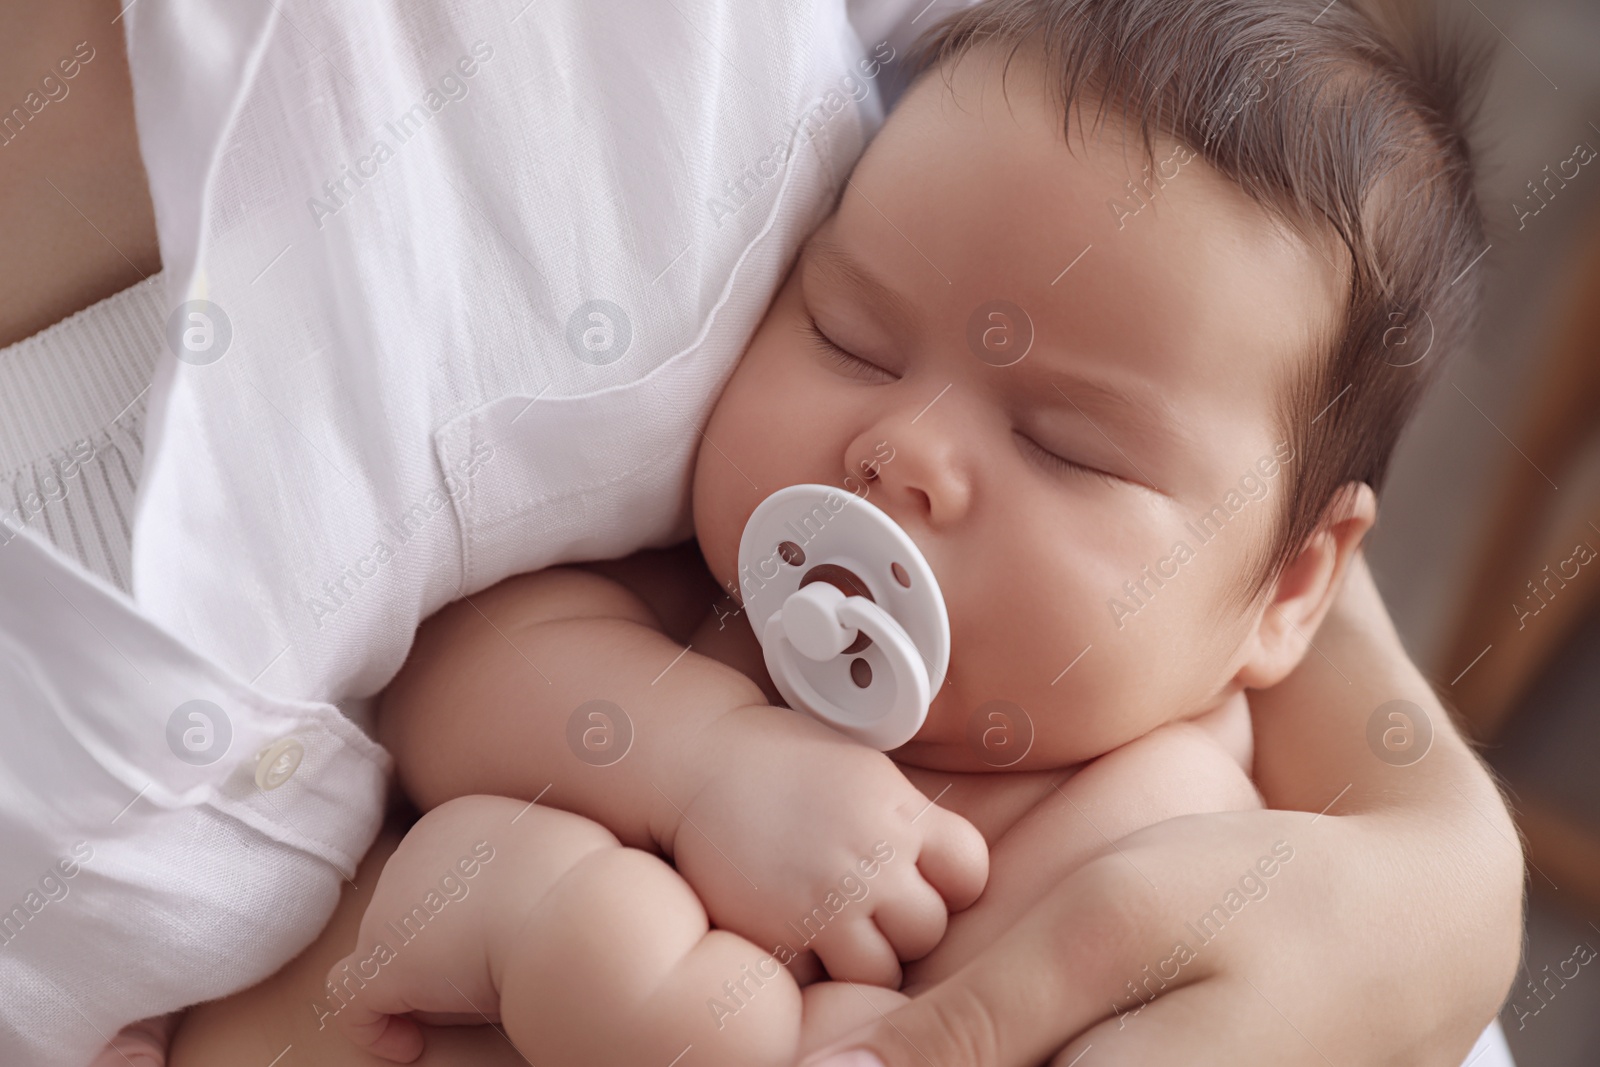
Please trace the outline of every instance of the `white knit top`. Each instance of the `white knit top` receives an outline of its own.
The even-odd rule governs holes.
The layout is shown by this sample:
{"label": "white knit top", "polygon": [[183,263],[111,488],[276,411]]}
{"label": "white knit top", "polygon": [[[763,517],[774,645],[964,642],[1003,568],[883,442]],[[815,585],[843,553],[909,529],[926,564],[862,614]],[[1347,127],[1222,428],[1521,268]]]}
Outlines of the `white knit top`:
{"label": "white knit top", "polygon": [[84,567],[128,591],[131,505],[140,474],[147,393],[163,342],[165,291],[160,273],[74,314],[32,336],[0,350],[0,522],[35,530]]}

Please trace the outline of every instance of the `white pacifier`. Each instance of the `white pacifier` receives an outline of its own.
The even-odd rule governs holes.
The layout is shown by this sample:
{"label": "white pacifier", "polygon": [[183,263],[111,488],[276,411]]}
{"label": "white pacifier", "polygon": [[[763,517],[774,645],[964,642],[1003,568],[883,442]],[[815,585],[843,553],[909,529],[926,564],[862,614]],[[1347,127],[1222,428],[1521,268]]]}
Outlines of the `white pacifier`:
{"label": "white pacifier", "polygon": [[791,708],[806,711],[853,739],[885,751],[910,741],[924,722],[932,695],[943,683],[949,659],[950,637],[948,614],[932,569],[912,539],[884,511],[851,492],[820,484],[796,484],[775,492],[754,509],[740,542],[739,575],[743,605],[774,683]]}

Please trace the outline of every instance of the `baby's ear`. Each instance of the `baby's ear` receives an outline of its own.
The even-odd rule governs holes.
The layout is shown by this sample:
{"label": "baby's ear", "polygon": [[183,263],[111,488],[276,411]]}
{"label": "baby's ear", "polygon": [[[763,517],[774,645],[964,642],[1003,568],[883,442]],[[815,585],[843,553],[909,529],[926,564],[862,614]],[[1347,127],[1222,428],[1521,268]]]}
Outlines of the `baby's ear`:
{"label": "baby's ear", "polygon": [[1283,680],[1302,659],[1315,632],[1332,603],[1342,583],[1346,569],[1376,519],[1376,495],[1366,483],[1350,482],[1342,487],[1328,509],[1324,521],[1311,536],[1298,556],[1287,565],[1268,591],[1261,615],[1246,642],[1244,661],[1235,680],[1245,688],[1267,688]]}

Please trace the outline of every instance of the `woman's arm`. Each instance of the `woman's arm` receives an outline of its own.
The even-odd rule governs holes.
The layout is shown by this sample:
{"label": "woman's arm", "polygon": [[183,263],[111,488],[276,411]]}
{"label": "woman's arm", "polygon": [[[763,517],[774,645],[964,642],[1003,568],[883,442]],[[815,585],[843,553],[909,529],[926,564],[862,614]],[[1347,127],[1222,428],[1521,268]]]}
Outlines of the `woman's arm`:
{"label": "woman's arm", "polygon": [[[1372,930],[1394,935],[1373,945],[1384,952],[1376,966],[1398,972],[1428,970],[1434,975],[1406,1009],[1408,1017],[1468,1043],[1498,1010],[1513,979],[1520,952],[1524,872],[1520,838],[1499,789],[1482,760],[1472,751],[1422,673],[1408,659],[1363,558],[1353,564],[1337,607],[1318,632],[1316,653],[1284,684],[1252,697],[1257,745],[1256,779],[1270,807],[1315,812],[1327,807],[1386,843],[1382,847],[1412,884],[1416,903],[1395,907],[1375,882],[1384,876],[1380,863],[1371,864],[1366,881]],[[1384,744],[1387,730],[1397,743],[1412,741],[1402,752]],[[1424,907],[1420,897],[1431,888],[1439,907]]]}
{"label": "woman's arm", "polygon": [[[947,981],[834,1049],[865,1048],[889,1065],[1017,1067],[1050,1059],[1065,1067],[1092,1045],[1105,1062],[1459,1065],[1497,1008],[1512,978],[1521,942],[1522,859],[1516,831],[1489,774],[1463,741],[1419,671],[1406,658],[1363,561],[1358,560],[1305,662],[1273,691],[1254,694],[1257,780],[1273,810],[1175,818],[1124,838],[1073,873],[984,953]],[[1433,732],[1427,753],[1407,767],[1368,744],[1368,722],[1381,704],[1409,700]]]}
{"label": "woman's arm", "polygon": [[[42,5],[8,4],[0,6],[0,103],[0,143],[6,165],[0,168],[0,346],[10,345],[161,270],[154,212],[140,155],[119,0],[76,0]],[[36,111],[21,106],[31,96]]]}

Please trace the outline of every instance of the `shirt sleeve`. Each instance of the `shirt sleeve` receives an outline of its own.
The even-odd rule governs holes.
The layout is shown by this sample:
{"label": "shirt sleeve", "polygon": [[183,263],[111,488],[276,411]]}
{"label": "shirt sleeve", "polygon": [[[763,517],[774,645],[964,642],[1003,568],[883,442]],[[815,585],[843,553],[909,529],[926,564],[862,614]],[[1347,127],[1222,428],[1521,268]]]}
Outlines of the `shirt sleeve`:
{"label": "shirt sleeve", "polygon": [[123,594],[76,566],[32,534],[0,526],[0,585],[6,601],[0,624],[0,877],[0,987],[6,994],[0,1023],[0,1064],[82,1067],[123,1024],[247,987],[276,971],[319,932],[381,823],[388,756],[331,705],[274,700],[218,668],[145,618]]}

